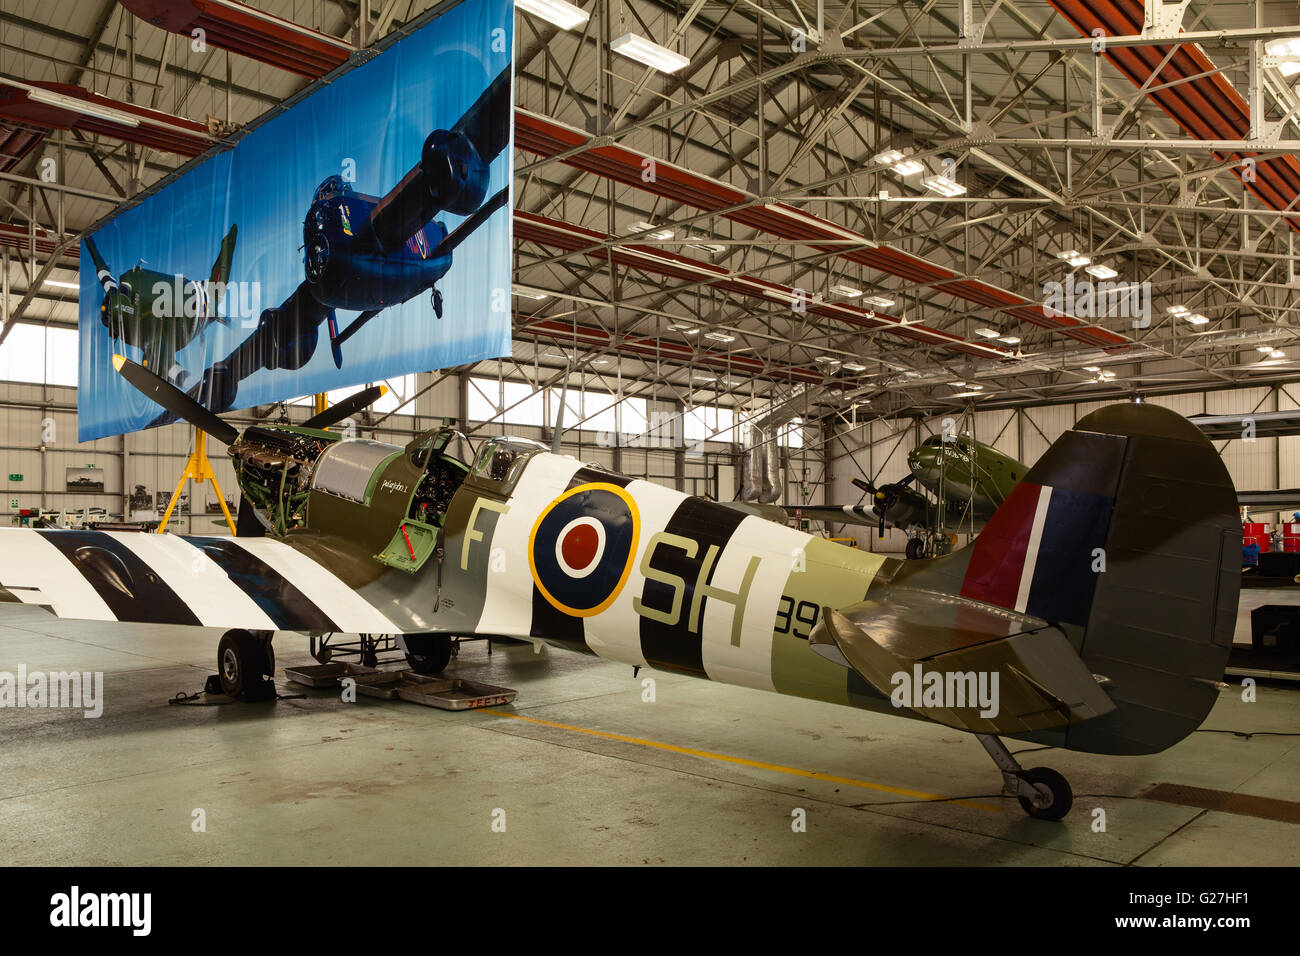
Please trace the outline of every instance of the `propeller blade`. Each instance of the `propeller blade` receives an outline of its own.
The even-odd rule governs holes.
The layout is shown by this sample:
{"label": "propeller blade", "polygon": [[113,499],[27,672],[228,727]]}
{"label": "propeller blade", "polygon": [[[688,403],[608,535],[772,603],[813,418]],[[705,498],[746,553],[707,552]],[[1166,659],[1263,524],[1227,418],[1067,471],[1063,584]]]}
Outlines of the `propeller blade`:
{"label": "propeller blade", "polygon": [[882,539],[885,535],[886,523],[885,511],[882,509],[879,517],[878,530],[878,537]]}
{"label": "propeller blade", "polygon": [[383,385],[376,385],[363,390],[313,416],[303,423],[304,427],[325,428],[345,419],[369,406],[387,393],[388,389]]}
{"label": "propeller blade", "polygon": [[120,355],[113,355],[114,369],[139,391],[177,417],[186,421],[227,445],[232,443],[239,437],[239,431],[180,390],[143,366]]}
{"label": "propeller blade", "polygon": [[855,476],[850,479],[851,484],[868,494],[875,494],[875,489],[870,481]]}
{"label": "propeller blade", "polygon": [[914,481],[915,481],[916,477],[915,473],[909,473],[908,475],[896,483],[899,487],[905,487]]}

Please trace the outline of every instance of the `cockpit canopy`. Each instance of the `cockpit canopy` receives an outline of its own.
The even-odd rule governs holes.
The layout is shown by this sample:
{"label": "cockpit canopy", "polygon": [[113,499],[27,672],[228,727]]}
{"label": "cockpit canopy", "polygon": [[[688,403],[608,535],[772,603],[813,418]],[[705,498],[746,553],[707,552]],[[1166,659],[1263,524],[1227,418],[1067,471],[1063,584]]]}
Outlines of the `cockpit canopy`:
{"label": "cockpit canopy", "polygon": [[318,186],[312,202],[317,203],[327,201],[337,197],[347,195],[353,191],[341,175],[336,174],[328,177]]}
{"label": "cockpit canopy", "polygon": [[928,438],[922,442],[922,446],[927,447],[950,447],[963,454],[969,454],[969,448],[966,442],[951,436],[936,435]]}
{"label": "cockpit canopy", "polygon": [[549,451],[544,444],[525,438],[502,436],[489,439],[480,445],[471,469],[471,478],[499,483],[505,492],[512,489],[530,458],[540,452]]}

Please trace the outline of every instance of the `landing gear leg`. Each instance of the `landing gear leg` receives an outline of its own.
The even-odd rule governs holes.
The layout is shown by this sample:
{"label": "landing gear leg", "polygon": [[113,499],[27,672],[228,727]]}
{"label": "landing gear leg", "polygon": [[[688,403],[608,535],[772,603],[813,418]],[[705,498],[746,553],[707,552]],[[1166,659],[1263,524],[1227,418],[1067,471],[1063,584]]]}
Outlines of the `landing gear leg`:
{"label": "landing gear leg", "polygon": [[218,648],[218,676],[222,690],[228,696],[248,701],[271,700],[277,695],[273,678],[275,662],[272,642],[273,632],[252,632],[240,629],[227,631],[220,640]]}
{"label": "landing gear leg", "polygon": [[1025,812],[1034,818],[1055,821],[1061,820],[1071,808],[1073,796],[1069,784],[1061,774],[1048,768],[1035,768],[1025,771],[998,736],[985,734],[975,734],[1001,772],[1004,784],[1004,792],[1016,796]]}
{"label": "landing gear leg", "polygon": [[443,297],[441,291],[436,288],[432,288],[431,298],[434,311],[437,318],[440,319],[443,317]]}

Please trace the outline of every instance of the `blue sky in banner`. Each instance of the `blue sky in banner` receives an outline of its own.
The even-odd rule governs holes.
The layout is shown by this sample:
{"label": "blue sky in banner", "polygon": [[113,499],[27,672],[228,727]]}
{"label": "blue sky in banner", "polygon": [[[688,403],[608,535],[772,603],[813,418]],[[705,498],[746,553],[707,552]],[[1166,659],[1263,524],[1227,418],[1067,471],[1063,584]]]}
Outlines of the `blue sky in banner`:
{"label": "blue sky in banner", "polygon": [[[114,280],[136,267],[203,283],[211,274],[224,237],[238,226],[227,289],[216,318],[203,323],[177,315],[165,346],[137,324],[135,334],[112,333],[100,314],[106,294],[84,243],[80,269],[79,440],[146,428],[161,410],[112,371],[114,352],[140,362],[148,356],[140,341],[153,342],[154,369],[188,391],[202,381],[203,373],[257,334],[262,312],[284,304],[304,282],[304,223],[323,180],[340,175],[357,196],[341,205],[347,238],[334,241],[332,255],[361,233],[370,203],[391,191],[420,161],[427,136],[453,127],[500,74],[511,69],[513,6],[509,0],[464,0],[461,4],[248,134],[233,150],[214,156],[172,184],[109,222],[91,237]],[[452,253],[450,265],[436,281],[445,308],[441,320],[433,312],[430,281],[403,303],[394,297],[410,292],[413,275],[428,277],[430,252],[443,232],[433,225],[414,233],[397,255],[370,257],[371,271],[395,270],[403,275],[383,287],[383,309],[341,345],[341,367],[337,367],[325,321],[317,321],[318,340],[299,369],[246,366],[229,408],[245,408],[311,393],[508,354],[510,350],[511,226],[509,204],[491,213]],[[510,145],[489,161],[485,197],[512,188]],[[361,313],[355,284],[344,282],[350,308],[336,307],[337,329],[343,329]],[[467,217],[440,210],[431,220],[453,231]],[[149,311],[160,289],[130,290],[143,298],[137,312]],[[513,124],[510,104],[493,114],[492,123]],[[130,306],[119,318],[131,323],[140,317]],[[331,301],[314,314],[323,317]]]}

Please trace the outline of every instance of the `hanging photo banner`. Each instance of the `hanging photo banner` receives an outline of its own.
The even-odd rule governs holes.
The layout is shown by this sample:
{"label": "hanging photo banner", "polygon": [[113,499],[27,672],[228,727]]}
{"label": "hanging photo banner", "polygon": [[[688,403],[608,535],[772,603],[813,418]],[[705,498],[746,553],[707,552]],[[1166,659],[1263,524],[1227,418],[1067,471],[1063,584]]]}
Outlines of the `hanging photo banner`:
{"label": "hanging photo banner", "polygon": [[152,369],[216,412],[245,408],[413,372],[432,370],[509,354],[511,347],[511,189],[513,4],[507,0],[465,0],[376,56],[335,78],[156,193],[107,222],[83,242],[80,279],[79,440],[86,441],[176,420],[116,374],[111,357],[119,353]]}

